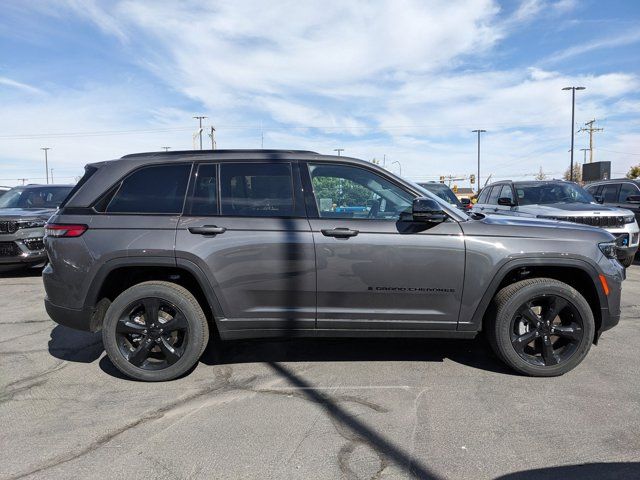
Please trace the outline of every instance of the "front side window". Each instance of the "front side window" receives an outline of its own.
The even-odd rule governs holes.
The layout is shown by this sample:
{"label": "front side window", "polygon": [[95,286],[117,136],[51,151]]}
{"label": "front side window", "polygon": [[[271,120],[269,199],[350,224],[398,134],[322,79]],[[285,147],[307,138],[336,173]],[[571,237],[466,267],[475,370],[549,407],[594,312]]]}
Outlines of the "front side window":
{"label": "front side window", "polygon": [[287,217],[294,216],[294,199],[291,164],[287,163],[235,163],[233,164],[221,164],[220,171],[221,207],[222,215],[232,216]]}
{"label": "front side window", "polygon": [[634,195],[639,195],[640,193],[637,186],[633,184],[629,183],[624,183],[621,187],[619,197],[619,202],[623,203],[626,202],[628,197]]}
{"label": "front side window", "polygon": [[308,166],[318,211],[321,218],[398,220],[401,213],[411,211],[414,196],[377,174],[362,168],[344,165],[318,164]]}
{"label": "front side window", "polygon": [[498,185],[494,186],[489,196],[487,203],[493,205],[497,205],[499,196],[502,189],[502,186]]}
{"label": "front side window", "polygon": [[604,203],[613,203],[617,202],[618,196],[619,184],[606,184],[603,188],[602,195]]}
{"label": "front side window", "polygon": [[196,176],[192,198],[190,214],[194,215],[205,216],[216,215],[218,210],[217,193],[217,169],[215,164],[204,164],[199,165]]}
{"label": "front side window", "polygon": [[105,208],[106,213],[140,213],[163,214],[180,214],[182,210],[191,164],[179,164],[177,165],[160,165],[145,167],[134,172],[124,179],[115,193]]}
{"label": "front side window", "polygon": [[510,185],[504,185],[501,192],[499,196],[499,198],[507,198],[513,202],[514,199],[512,189]]}

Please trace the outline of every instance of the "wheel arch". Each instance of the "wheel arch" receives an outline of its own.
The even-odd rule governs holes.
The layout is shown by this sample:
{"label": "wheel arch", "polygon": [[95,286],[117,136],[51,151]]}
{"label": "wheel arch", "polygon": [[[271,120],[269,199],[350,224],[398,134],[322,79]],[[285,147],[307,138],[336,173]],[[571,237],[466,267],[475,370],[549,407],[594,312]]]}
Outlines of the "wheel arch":
{"label": "wheel arch", "polygon": [[603,316],[608,314],[608,302],[600,282],[598,270],[587,261],[576,258],[520,258],[510,260],[500,267],[493,279],[485,291],[470,321],[466,323],[467,329],[470,325],[477,330],[483,329],[486,318],[491,313],[493,300],[496,294],[504,287],[518,281],[530,278],[552,278],[568,284],[580,292],[585,298],[591,307],[596,325],[596,341],[603,322]]}
{"label": "wheel arch", "polygon": [[97,312],[92,321],[96,329],[100,328],[108,305],[122,292],[133,285],[150,280],[160,280],[173,282],[186,288],[196,297],[206,315],[211,327],[216,331],[218,319],[222,317],[222,312],[216,296],[205,275],[199,267],[190,261],[181,259],[178,263],[174,257],[126,257],[111,260],[105,263],[97,272],[87,292],[85,306],[93,309]]}

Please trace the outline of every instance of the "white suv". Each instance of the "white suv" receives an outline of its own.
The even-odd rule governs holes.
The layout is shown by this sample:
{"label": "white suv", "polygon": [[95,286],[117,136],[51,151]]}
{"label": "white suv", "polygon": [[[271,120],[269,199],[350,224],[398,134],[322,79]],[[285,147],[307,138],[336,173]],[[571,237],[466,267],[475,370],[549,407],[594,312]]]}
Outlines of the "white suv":
{"label": "white suv", "polygon": [[618,259],[627,268],[633,263],[635,254],[638,250],[640,231],[633,212],[629,210],[602,205],[597,202],[592,195],[575,183],[558,180],[551,181],[523,181],[519,182],[505,181],[492,184],[483,189],[473,210],[483,214],[494,214],[533,217],[578,223],[602,228],[613,234],[617,240]]}

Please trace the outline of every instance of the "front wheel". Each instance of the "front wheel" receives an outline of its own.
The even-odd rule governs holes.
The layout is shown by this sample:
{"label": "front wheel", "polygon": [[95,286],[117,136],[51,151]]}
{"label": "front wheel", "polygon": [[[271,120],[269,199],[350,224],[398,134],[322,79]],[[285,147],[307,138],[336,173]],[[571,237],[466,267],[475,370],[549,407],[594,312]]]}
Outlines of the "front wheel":
{"label": "front wheel", "polygon": [[112,363],[124,374],[135,379],[146,381],[164,381],[174,379],[184,374],[196,364],[205,348],[209,337],[207,320],[198,302],[190,292],[181,286],[169,282],[151,281],[134,285],[119,295],[108,308],[103,325],[102,336],[105,349]]}
{"label": "front wheel", "polygon": [[586,356],[594,339],[595,323],[590,306],[578,291],[563,282],[547,278],[535,278],[521,281],[505,287],[495,297],[495,315],[488,323],[488,338],[495,352],[505,363],[518,372],[532,376],[557,376],[566,373],[578,365]]}

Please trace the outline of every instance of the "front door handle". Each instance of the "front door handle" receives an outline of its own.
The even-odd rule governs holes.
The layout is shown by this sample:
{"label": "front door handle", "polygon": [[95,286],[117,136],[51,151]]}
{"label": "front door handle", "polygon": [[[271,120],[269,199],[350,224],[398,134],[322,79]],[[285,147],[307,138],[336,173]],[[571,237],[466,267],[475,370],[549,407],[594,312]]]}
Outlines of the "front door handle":
{"label": "front door handle", "polygon": [[188,227],[189,232],[193,234],[208,235],[216,235],[225,233],[227,229],[224,227],[220,227],[213,225],[206,225],[198,227]]}
{"label": "front door handle", "polygon": [[359,231],[350,229],[349,228],[339,227],[340,228],[328,229],[322,229],[321,231],[324,236],[340,238],[349,238],[358,235]]}

